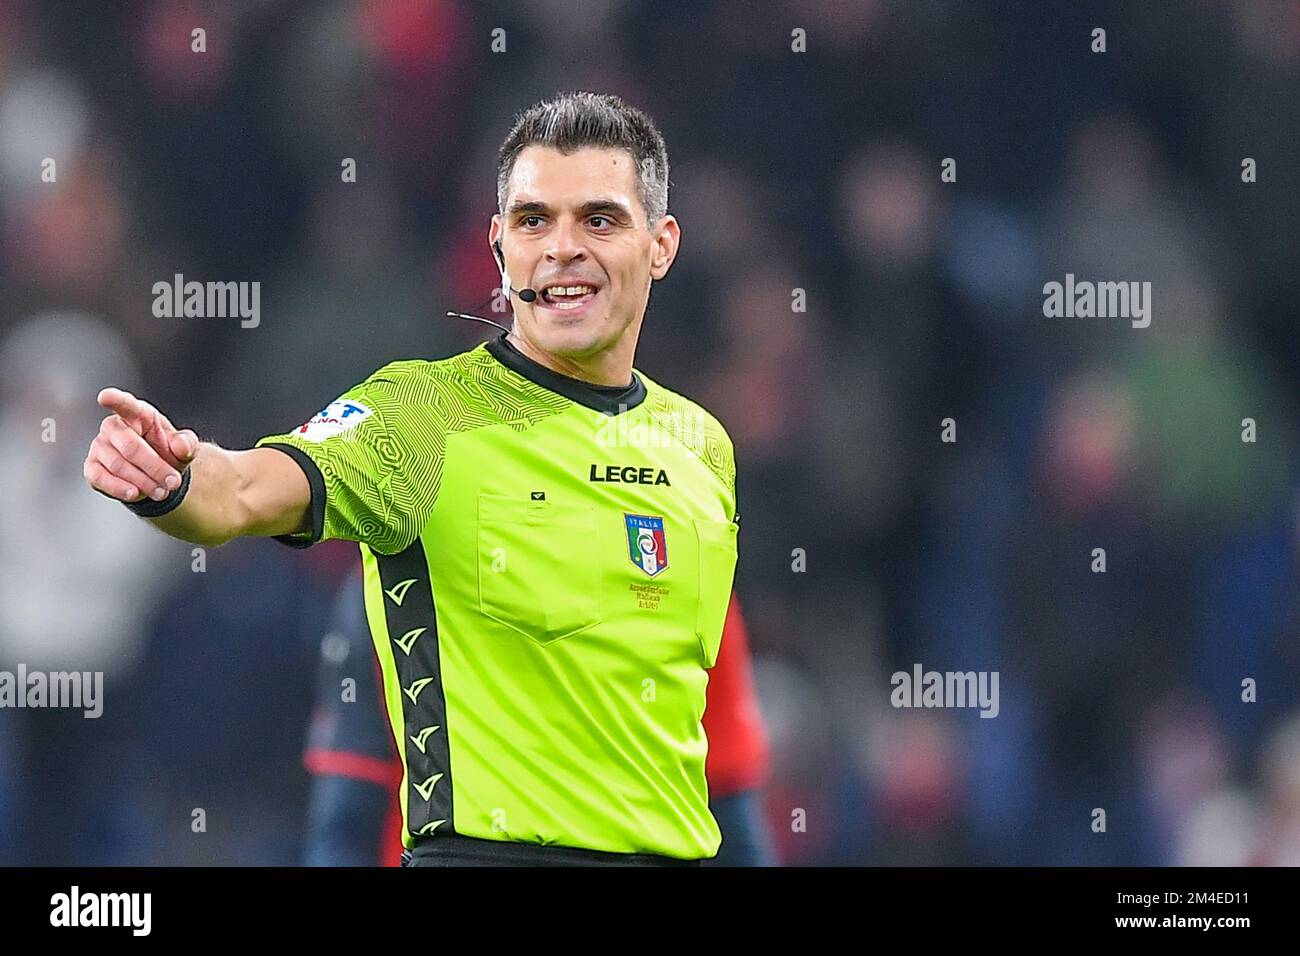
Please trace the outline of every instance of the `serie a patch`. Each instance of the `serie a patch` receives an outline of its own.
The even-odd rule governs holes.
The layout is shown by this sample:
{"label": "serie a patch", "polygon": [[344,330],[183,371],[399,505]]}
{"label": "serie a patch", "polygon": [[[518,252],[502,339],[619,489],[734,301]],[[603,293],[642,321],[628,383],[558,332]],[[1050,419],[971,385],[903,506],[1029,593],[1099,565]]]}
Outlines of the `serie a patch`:
{"label": "serie a patch", "polygon": [[329,404],[293,432],[296,436],[312,442],[319,442],[358,426],[373,414],[373,410],[354,400],[339,399]]}

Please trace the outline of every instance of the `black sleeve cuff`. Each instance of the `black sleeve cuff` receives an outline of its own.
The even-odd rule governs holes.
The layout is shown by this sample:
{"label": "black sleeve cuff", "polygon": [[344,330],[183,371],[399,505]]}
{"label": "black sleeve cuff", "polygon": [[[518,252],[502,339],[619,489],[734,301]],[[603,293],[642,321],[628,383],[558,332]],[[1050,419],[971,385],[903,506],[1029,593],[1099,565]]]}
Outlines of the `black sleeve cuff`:
{"label": "black sleeve cuff", "polygon": [[326,494],[326,488],[323,476],[316,462],[307,454],[295,446],[277,442],[269,442],[257,447],[274,448],[285,453],[299,464],[308,480],[310,488],[311,537],[307,539],[296,534],[276,535],[271,538],[290,547],[301,549],[309,547],[319,541],[323,535]]}

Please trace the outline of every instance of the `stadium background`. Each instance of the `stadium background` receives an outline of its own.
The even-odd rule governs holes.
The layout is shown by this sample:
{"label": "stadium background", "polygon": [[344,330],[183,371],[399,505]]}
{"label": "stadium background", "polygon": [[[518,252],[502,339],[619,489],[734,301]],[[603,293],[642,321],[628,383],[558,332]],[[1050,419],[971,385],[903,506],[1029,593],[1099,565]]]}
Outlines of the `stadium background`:
{"label": "stadium background", "polygon": [[[295,863],[308,781],[300,761],[326,612],[356,546],[331,542],[302,553],[253,539],[209,551],[201,574],[187,545],[169,540],[86,488],[80,466],[101,418],[97,389],[125,385],[204,437],[235,448],[295,423],[393,357],[439,357],[480,342],[488,330],[440,314],[482,308],[497,278],[484,236],[494,204],[494,152],[514,112],[559,89],[615,91],[656,117],[669,146],[682,255],[653,293],[636,364],[714,411],[735,438],[743,528],[737,586],[746,609],[774,760],[766,803],[784,863],[1300,863],[1300,685],[1296,437],[1300,7],[1293,3],[782,2],[464,2],[51,4],[0,0],[0,556],[0,667],[104,669],[105,713],[0,710],[0,863]],[[929,669],[1000,671],[1001,714],[890,708],[890,672]],[[1042,283],[1078,278],[1153,282],[1153,323],[1043,317]],[[186,279],[261,282],[261,321],[153,318],[152,283]],[[1088,51],[1094,26],[1107,29],[1108,53]],[[941,158],[957,159],[958,182],[940,183]],[[1093,547],[1107,549],[1107,574],[1089,572]],[[1240,702],[1242,678],[1258,680],[1259,702]],[[207,53],[189,52],[193,27],[207,29]],[[340,183],[342,158],[357,159],[357,183]],[[939,442],[943,417],[957,420],[957,443]],[[793,27],[807,30],[808,53],[790,52]],[[44,157],[57,158],[57,184],[39,180]],[[1258,161],[1259,182],[1240,181],[1245,156]],[[1107,833],[1091,832],[1092,808],[1107,809]],[[1258,421],[1258,442],[1241,442],[1242,418]],[[489,52],[494,27],[506,30],[507,53]],[[793,288],[806,289],[808,312],[791,313]],[[57,442],[40,442],[44,418],[57,421]]]}

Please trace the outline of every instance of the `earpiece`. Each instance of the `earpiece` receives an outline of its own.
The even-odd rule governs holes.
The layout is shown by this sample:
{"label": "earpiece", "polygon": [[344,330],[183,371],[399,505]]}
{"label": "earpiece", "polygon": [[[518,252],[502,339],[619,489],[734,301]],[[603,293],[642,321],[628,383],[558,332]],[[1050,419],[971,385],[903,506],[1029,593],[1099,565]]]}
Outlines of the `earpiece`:
{"label": "earpiece", "polygon": [[493,247],[503,278],[503,287],[518,296],[524,303],[531,303],[537,299],[538,293],[534,290],[527,287],[521,290],[516,290],[511,286],[509,276],[505,266],[503,250],[499,239],[493,242]]}

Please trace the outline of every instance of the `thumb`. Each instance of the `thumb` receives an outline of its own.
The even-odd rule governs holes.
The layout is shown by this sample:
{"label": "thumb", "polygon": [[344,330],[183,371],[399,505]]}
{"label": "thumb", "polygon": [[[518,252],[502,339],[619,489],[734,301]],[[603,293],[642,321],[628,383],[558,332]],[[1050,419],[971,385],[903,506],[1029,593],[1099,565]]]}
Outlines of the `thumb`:
{"label": "thumb", "polygon": [[188,465],[197,453],[199,443],[196,433],[189,429],[184,429],[175,432],[169,439],[169,447],[171,452],[183,466]]}

